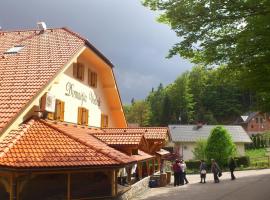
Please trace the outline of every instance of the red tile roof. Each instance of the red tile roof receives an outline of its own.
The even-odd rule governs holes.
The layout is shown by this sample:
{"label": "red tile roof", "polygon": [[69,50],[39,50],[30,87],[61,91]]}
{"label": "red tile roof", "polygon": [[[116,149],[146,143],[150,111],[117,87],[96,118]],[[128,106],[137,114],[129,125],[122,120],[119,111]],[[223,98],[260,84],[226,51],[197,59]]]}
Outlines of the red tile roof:
{"label": "red tile roof", "polygon": [[[86,45],[90,48],[110,66],[112,67],[112,65],[107,58],[103,55],[92,45],[86,40],[75,33],[65,28],[59,28],[57,29],[47,29],[43,34],[38,30],[14,31],[0,31],[0,133],[27,105],[31,99],[35,97],[41,89],[47,85],[65,64],[81,49]],[[18,53],[6,53],[9,49],[18,45],[24,46]]]}
{"label": "red tile roof", "polygon": [[144,134],[144,136],[146,139],[153,140],[165,140],[169,137],[168,134],[168,128],[166,127],[141,127],[139,128],[110,128],[102,129],[106,132],[115,133],[132,134]]}
{"label": "red tile roof", "polygon": [[[0,132],[26,105],[56,74],[69,60],[73,56],[84,46],[85,41],[78,37],[63,29],[51,29],[42,34],[38,31],[33,30],[31,31],[22,31],[0,32]],[[6,51],[17,45],[22,45],[25,47],[16,54],[5,54]]]}
{"label": "red tile roof", "polygon": [[[72,133],[68,130],[63,128],[64,125],[49,123],[44,120],[36,119],[32,119],[28,123],[23,125],[17,130],[12,131],[4,137],[0,144],[0,166],[4,167],[21,168],[32,168],[55,167],[74,167],[83,166],[87,167],[100,166],[113,166],[127,164],[135,161],[135,160],[124,154],[108,146],[92,136],[79,131]],[[74,129],[82,129],[78,128],[74,127]]]}
{"label": "red tile roof", "polygon": [[130,145],[134,145],[139,146],[139,145],[143,139],[143,137],[144,137],[142,133],[127,133],[115,132],[111,132],[108,130],[104,130],[104,132],[100,133],[94,133],[93,135],[100,140],[111,146],[126,145],[126,146]]}

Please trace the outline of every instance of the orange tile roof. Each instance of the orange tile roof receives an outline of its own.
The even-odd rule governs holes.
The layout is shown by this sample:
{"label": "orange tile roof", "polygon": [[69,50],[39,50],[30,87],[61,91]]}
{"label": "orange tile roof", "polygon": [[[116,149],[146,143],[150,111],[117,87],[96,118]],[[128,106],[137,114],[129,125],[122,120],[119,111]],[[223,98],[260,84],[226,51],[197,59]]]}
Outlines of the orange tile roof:
{"label": "orange tile roof", "polygon": [[[74,167],[83,166],[87,167],[102,166],[116,166],[134,162],[135,160],[124,154],[108,146],[92,136],[83,132],[77,133],[78,132],[71,133],[66,129],[61,130],[63,125],[49,123],[44,120],[36,119],[31,119],[28,123],[21,126],[18,130],[14,130],[5,136],[0,144],[0,166],[4,167],[21,168],[32,168],[55,167]],[[73,129],[81,129],[75,127]]]}
{"label": "orange tile roof", "polygon": [[112,133],[108,130],[104,130],[104,132],[102,133],[94,133],[93,135],[100,140],[111,146],[128,145],[134,145],[139,146],[143,138],[144,137],[142,133],[131,133],[113,132]]}
{"label": "orange tile roof", "polygon": [[151,155],[144,152],[145,151],[139,150],[138,151],[138,155],[132,155],[131,157],[137,161],[141,161],[148,160],[153,158],[155,157]]}
{"label": "orange tile roof", "polygon": [[[35,95],[37,95],[40,90],[48,84],[59,71],[80,49],[86,45],[90,48],[110,66],[113,66],[106,57],[101,54],[97,49],[86,40],[81,37],[77,34],[65,28],[59,28],[57,29],[47,29],[43,34],[39,30],[13,31],[0,31],[0,133],[20,112]],[[17,45],[22,45],[24,48],[17,53],[6,54],[8,50]]]}
{"label": "orange tile roof", "polygon": [[168,138],[168,128],[166,127],[142,127],[138,128],[110,128],[102,129],[106,132],[115,133],[134,134],[137,134],[142,133],[146,139],[153,140],[164,140]]}

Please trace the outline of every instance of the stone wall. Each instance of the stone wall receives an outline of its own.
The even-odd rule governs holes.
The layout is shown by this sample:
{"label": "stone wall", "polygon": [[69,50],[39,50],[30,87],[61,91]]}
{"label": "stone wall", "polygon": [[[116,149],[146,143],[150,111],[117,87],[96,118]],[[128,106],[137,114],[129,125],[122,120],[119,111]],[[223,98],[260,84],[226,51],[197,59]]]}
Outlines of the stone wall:
{"label": "stone wall", "polygon": [[133,184],[129,190],[120,196],[116,198],[118,199],[115,200],[132,200],[130,199],[134,198],[140,194],[144,193],[144,192],[150,188],[148,186],[150,178],[151,177],[147,177],[145,178],[134,184]]}

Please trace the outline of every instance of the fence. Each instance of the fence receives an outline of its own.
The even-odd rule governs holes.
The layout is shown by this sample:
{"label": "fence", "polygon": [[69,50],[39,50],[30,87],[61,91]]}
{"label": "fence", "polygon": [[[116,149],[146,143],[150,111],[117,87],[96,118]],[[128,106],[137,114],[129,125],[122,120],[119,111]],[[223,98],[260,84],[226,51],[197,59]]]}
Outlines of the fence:
{"label": "fence", "polygon": [[264,168],[269,167],[270,167],[270,157],[268,156],[265,156],[261,157],[256,157],[250,158],[250,165],[254,167]]}

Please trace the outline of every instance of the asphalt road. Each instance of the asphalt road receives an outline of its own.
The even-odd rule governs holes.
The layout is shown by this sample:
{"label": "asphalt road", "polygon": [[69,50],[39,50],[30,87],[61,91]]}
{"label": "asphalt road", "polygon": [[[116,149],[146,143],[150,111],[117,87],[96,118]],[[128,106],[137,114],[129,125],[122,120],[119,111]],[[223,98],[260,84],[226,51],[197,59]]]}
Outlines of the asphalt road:
{"label": "asphalt road", "polygon": [[[149,190],[143,194],[139,197],[135,198],[137,200],[201,200],[270,200],[270,175],[269,170],[266,170],[261,173],[249,175],[250,172],[244,175],[239,177],[234,181],[230,180],[227,173],[222,181],[218,184],[214,184],[212,180],[209,180],[206,184],[194,183],[194,177],[190,177],[192,183],[187,185],[178,187],[169,186],[161,188],[154,188]],[[211,175],[208,175],[208,179],[212,179]]]}

